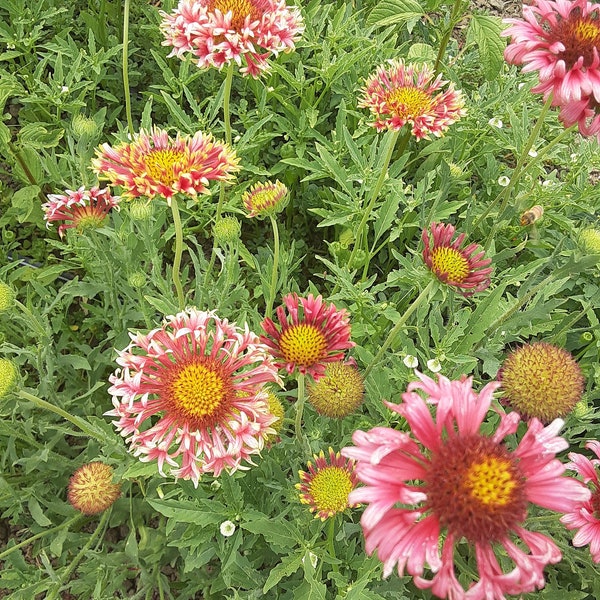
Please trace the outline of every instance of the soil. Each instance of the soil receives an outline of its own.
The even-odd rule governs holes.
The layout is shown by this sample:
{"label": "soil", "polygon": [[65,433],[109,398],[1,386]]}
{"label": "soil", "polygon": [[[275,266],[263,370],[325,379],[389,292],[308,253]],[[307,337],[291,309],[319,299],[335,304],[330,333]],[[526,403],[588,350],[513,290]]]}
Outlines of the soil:
{"label": "soil", "polygon": [[504,18],[509,17],[522,17],[522,13],[523,1],[519,0],[474,0],[471,9],[475,8],[481,11]]}

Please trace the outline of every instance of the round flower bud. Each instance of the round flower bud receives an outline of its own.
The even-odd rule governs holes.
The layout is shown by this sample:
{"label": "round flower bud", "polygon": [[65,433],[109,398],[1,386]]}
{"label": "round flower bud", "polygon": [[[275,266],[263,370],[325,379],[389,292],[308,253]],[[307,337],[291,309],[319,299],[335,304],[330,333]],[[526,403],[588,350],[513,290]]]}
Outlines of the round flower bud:
{"label": "round flower bud", "polygon": [[129,213],[133,221],[144,221],[148,220],[152,217],[154,210],[152,202],[146,199],[137,198],[128,202]]}
{"label": "round flower bud", "polygon": [[235,243],[240,239],[241,229],[241,225],[238,219],[232,216],[225,216],[215,223],[213,227],[213,235],[217,244],[220,246],[231,243]]}
{"label": "round flower bud", "polygon": [[99,514],[109,508],[120,497],[120,485],[112,482],[113,476],[113,468],[101,462],[93,462],[84,465],[75,471],[69,482],[67,496],[69,503],[77,510],[87,515]]}
{"label": "round flower bud", "polygon": [[243,204],[247,212],[247,216],[251,218],[255,217],[260,219],[268,216],[272,216],[284,209],[289,199],[288,188],[281,182],[277,180],[273,182],[268,181],[263,184],[256,184],[243,194],[242,199]]}
{"label": "round flower bud", "polygon": [[365,389],[363,379],[357,368],[350,364],[341,361],[327,364],[324,376],[308,387],[308,399],[311,404],[320,415],[335,418],[343,418],[355,412],[363,401]]}
{"label": "round flower bud", "polygon": [[407,368],[413,369],[418,368],[419,364],[418,358],[412,355],[408,354],[403,358],[403,362]]}
{"label": "round flower bud", "polygon": [[71,125],[74,135],[78,138],[86,137],[90,138],[94,136],[98,133],[98,127],[94,120],[80,113],[73,117]]}
{"label": "round flower bud", "polygon": [[18,379],[18,370],[15,364],[8,359],[0,358],[0,399],[5,398],[16,387]]}
{"label": "round flower bud", "polygon": [[588,404],[584,398],[575,404],[573,411],[573,415],[577,418],[581,420],[586,418],[593,410],[593,406],[588,405]]}
{"label": "round flower bud", "polygon": [[220,533],[225,537],[229,537],[233,535],[236,529],[235,523],[234,525],[233,521],[227,520],[220,524]]}
{"label": "round flower bud", "polygon": [[141,289],[146,285],[147,281],[147,277],[145,273],[141,271],[136,271],[129,275],[128,282],[131,287],[135,289]]}
{"label": "round flower bud", "polygon": [[600,230],[593,228],[588,228],[581,231],[579,235],[579,245],[583,251],[592,254],[600,254]]}
{"label": "round flower bud", "polygon": [[14,307],[15,303],[15,293],[13,289],[8,285],[6,283],[0,282],[0,313],[6,312]]}
{"label": "round flower bud", "polygon": [[503,363],[497,377],[501,383],[504,396],[503,401],[527,419],[534,417],[545,423],[549,423],[555,419],[566,416],[582,398],[585,382],[581,369],[570,353],[564,349],[544,342],[523,345],[512,352]]}

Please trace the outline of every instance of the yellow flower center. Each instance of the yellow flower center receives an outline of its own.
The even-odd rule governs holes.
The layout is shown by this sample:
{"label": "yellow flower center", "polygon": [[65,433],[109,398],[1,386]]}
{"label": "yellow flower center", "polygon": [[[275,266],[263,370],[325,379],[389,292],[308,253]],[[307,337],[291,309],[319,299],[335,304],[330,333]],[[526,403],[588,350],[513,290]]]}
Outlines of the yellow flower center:
{"label": "yellow flower center", "polygon": [[232,13],[232,27],[237,30],[241,30],[248,15],[251,22],[258,20],[266,8],[266,2],[259,0],[209,0],[208,5],[209,12],[217,9],[224,15],[230,12]]}
{"label": "yellow flower center", "polygon": [[171,149],[152,150],[144,159],[147,174],[155,180],[167,186],[171,186],[176,180],[178,176],[178,172],[183,165],[184,152],[179,150]]}
{"label": "yellow flower center", "polygon": [[600,47],[600,28],[597,22],[589,20],[579,20],[573,23],[573,34],[577,41],[581,43],[589,43],[598,47]]}
{"label": "yellow flower center", "polygon": [[342,418],[354,412],[362,402],[364,398],[364,383],[361,375],[355,367],[340,361],[329,364],[326,369],[325,375],[309,387],[308,394],[308,400],[319,414],[335,418]]}
{"label": "yellow flower center", "polygon": [[279,341],[280,348],[283,356],[288,363],[294,363],[298,365],[308,367],[313,365],[326,356],[327,341],[322,331],[313,325],[305,324],[294,325],[284,330]]}
{"label": "yellow flower center", "polygon": [[113,504],[120,494],[120,485],[112,483],[113,470],[110,466],[100,462],[93,462],[82,466],[76,471],[69,482],[68,499],[74,508],[86,514],[96,514],[105,510]]}
{"label": "yellow flower center", "polygon": [[175,407],[184,417],[196,421],[203,421],[212,416],[221,408],[230,391],[228,385],[220,372],[211,365],[204,362],[196,361],[183,366],[175,374],[168,385],[168,392]]}
{"label": "yellow flower center", "polygon": [[345,510],[348,506],[348,497],[353,488],[353,486],[350,476],[346,470],[339,467],[327,466],[314,475],[309,485],[309,491],[313,498],[315,507],[318,511],[329,512],[333,514]]}
{"label": "yellow flower center", "polygon": [[386,99],[392,115],[405,119],[411,119],[425,114],[430,111],[432,105],[430,96],[421,89],[414,87],[400,87],[390,91]]}
{"label": "yellow flower center", "polygon": [[562,43],[565,49],[557,55],[565,61],[567,69],[571,68],[583,56],[583,67],[590,67],[594,60],[594,48],[600,48],[600,24],[597,17],[593,17],[581,18],[576,11],[572,11],[571,16],[568,20],[560,22],[549,33],[549,41]]}
{"label": "yellow flower center", "polygon": [[464,482],[465,488],[470,491],[472,497],[482,503],[491,507],[498,506],[504,506],[511,501],[513,491],[517,485],[511,472],[512,465],[509,460],[492,457],[487,457],[483,462],[471,464],[465,475]]}
{"label": "yellow flower center", "polygon": [[468,276],[470,272],[470,267],[468,261],[461,252],[453,248],[447,247],[439,247],[433,249],[431,254],[432,270],[441,278],[445,281],[456,283],[462,283]]}

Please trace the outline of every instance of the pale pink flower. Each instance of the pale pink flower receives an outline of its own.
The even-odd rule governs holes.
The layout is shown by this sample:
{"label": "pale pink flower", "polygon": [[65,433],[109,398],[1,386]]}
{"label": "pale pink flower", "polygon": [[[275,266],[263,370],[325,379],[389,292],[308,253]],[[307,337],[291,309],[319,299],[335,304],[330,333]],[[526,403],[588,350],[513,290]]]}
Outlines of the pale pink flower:
{"label": "pale pink flower", "polygon": [[293,373],[296,368],[303,374],[309,373],[316,380],[324,375],[328,363],[335,362],[343,359],[345,350],[352,347],[356,344],[350,340],[351,331],[348,312],[344,309],[338,310],[334,304],[325,304],[321,296],[315,297],[310,293],[307,298],[299,298],[296,293],[286,295],[283,299],[284,305],[277,308],[276,312],[279,322],[279,327],[268,317],[262,322],[262,326],[267,335],[261,335],[261,341],[268,346],[275,359],[275,364],[280,368],[285,368],[288,373]]}
{"label": "pale pink flower", "polygon": [[430,135],[440,137],[449,126],[465,115],[463,95],[450,84],[445,92],[440,91],[445,82],[440,74],[434,79],[434,71],[426,64],[406,66],[402,60],[391,60],[388,65],[382,65],[367,79],[358,107],[369,108],[375,118],[374,125],[378,131],[386,129],[398,130],[408,123],[412,126],[412,133],[418,141]]}
{"label": "pale pink flower", "polygon": [[590,499],[582,501],[571,511],[559,520],[570,530],[574,529],[578,530],[573,539],[573,546],[578,547],[589,545],[592,558],[596,563],[600,563],[600,480],[597,468],[600,464],[600,441],[589,441],[585,447],[593,451],[597,458],[590,459],[583,455],[576,453],[570,453],[569,457],[572,462],[566,466],[577,472],[582,478],[585,484],[591,484],[592,495]]}
{"label": "pale pink flower", "polygon": [[162,327],[144,334],[130,335],[133,342],[119,354],[117,362],[121,367],[110,378],[114,409],[104,414],[116,417],[115,426],[127,440],[132,451],[145,462],[156,460],[161,475],[166,462],[175,478],[190,479],[196,486],[202,473],[213,473],[216,477],[224,470],[231,472],[245,468],[242,463],[261,451],[267,437],[276,432],[270,426],[277,418],[269,410],[268,392],[263,386],[268,382],[281,382],[267,349],[247,327],[242,329],[211,313],[189,308],[183,312],[167,317]]}
{"label": "pale pink flower", "polygon": [[156,127],[149,133],[142,130],[134,136],[133,141],[122,143],[114,148],[105,142],[97,151],[97,156],[92,162],[94,171],[110,181],[114,185],[123,186],[122,196],[132,199],[141,196],[153,198],[157,195],[163,196],[169,202],[175,194],[180,193],[192,196],[202,193],[208,193],[209,181],[214,180],[226,181],[232,179],[232,173],[239,170],[238,161],[233,150],[227,144],[214,140],[211,134],[205,134],[199,131],[191,138],[177,134],[175,139],[170,138],[167,132]]}
{"label": "pale pink flower", "polygon": [[269,67],[267,60],[271,55],[294,50],[295,44],[303,30],[302,18],[298,9],[287,6],[285,0],[180,0],[177,8],[170,14],[162,13],[161,29],[166,39],[162,45],[174,47],[169,55],[183,58],[189,52],[199,68],[215,67],[220,68],[234,61],[239,67],[242,74],[257,77]]}
{"label": "pale pink flower", "polygon": [[501,35],[513,37],[505,50],[505,58],[511,64],[524,65],[523,72],[538,71],[539,84],[533,88],[532,92],[543,93],[545,98],[552,93],[554,105],[560,105],[570,101],[579,101],[591,96],[600,103],[600,4],[582,0],[534,0],[523,8],[524,19],[504,19],[510,26]]}
{"label": "pale pink flower", "polygon": [[100,189],[96,186],[87,191],[83,186],[76,191],[66,190],[65,195],[53,194],[48,195],[48,202],[43,204],[44,217],[49,227],[52,222],[63,222],[58,228],[59,237],[63,237],[65,230],[71,228],[83,229],[88,228],[97,228],[101,227],[110,210],[118,206],[120,201],[119,197],[111,196],[109,188]]}
{"label": "pale pink flower", "polygon": [[[544,567],[561,559],[561,552],[554,542],[543,534],[529,531],[523,527],[530,502],[551,510],[567,513],[591,496],[583,483],[562,475],[566,467],[554,457],[556,453],[568,447],[568,442],[557,434],[563,423],[559,418],[545,428],[537,419],[531,419],[519,444],[512,450],[505,439],[516,432],[520,419],[517,413],[498,414],[499,424],[494,432],[486,422],[484,435],[481,430],[498,383],[488,383],[478,395],[473,391],[471,377],[454,382],[440,375],[437,382],[417,371],[420,381],[409,384],[401,405],[385,403],[408,422],[409,433],[385,427],[376,427],[368,432],[356,431],[353,436],[354,447],[343,448],[342,455],[357,460],[356,473],[364,486],[350,492],[349,501],[368,505],[361,519],[368,555],[375,551],[384,565],[384,577],[390,576],[396,565],[399,575],[410,574],[418,588],[429,588],[437,597],[467,600],[503,600],[506,594],[524,594],[545,586]],[[478,579],[464,589],[455,572],[454,554],[457,544],[464,539],[472,552]],[[507,572],[501,566],[496,553],[500,547],[515,565]]]}
{"label": "pale pink flower", "polygon": [[564,125],[567,128],[577,124],[580,133],[587,137],[596,136],[600,142],[600,103],[596,102],[592,96],[588,98],[584,98],[578,101],[570,101],[560,106],[559,119]]}

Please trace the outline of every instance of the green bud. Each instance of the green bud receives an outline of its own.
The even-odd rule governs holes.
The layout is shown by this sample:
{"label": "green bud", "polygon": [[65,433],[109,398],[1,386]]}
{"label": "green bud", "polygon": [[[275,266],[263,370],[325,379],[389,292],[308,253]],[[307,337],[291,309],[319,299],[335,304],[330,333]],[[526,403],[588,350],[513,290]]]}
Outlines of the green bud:
{"label": "green bud", "polygon": [[348,248],[349,245],[354,242],[354,232],[350,229],[346,229],[339,235],[339,241],[340,245],[344,248]]}
{"label": "green bud", "polygon": [[150,200],[137,198],[137,199],[131,200],[128,204],[129,209],[129,213],[133,221],[144,221],[148,220],[152,217],[154,210],[154,205]]}
{"label": "green bud", "polygon": [[584,343],[588,343],[594,340],[594,336],[592,332],[587,331],[582,333],[580,337],[580,341]]}
{"label": "green bud", "polygon": [[91,138],[98,133],[98,127],[93,119],[82,114],[78,114],[73,117],[71,125],[75,137],[80,138],[86,137]]}
{"label": "green bud", "polygon": [[140,289],[145,286],[147,281],[147,277],[145,273],[141,271],[137,271],[133,273],[128,276],[128,282],[131,287],[135,289]]}
{"label": "green bud", "polygon": [[14,307],[15,303],[15,293],[11,287],[5,283],[0,282],[0,314],[7,311]]}
{"label": "green bud", "polygon": [[226,216],[218,220],[213,227],[213,235],[218,245],[222,246],[229,243],[235,243],[240,239],[241,229],[241,224],[237,218],[232,216]]}
{"label": "green bud", "polygon": [[2,234],[3,241],[8,242],[6,243],[11,242],[15,240],[16,236],[16,235],[13,231],[9,230],[4,230]]}
{"label": "green bud", "polygon": [[0,399],[5,398],[16,386],[18,378],[18,370],[15,364],[8,359],[0,358]]}
{"label": "green bud", "polygon": [[581,231],[579,235],[579,245],[583,251],[592,254],[600,254],[600,230],[593,228],[589,228]]}

